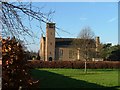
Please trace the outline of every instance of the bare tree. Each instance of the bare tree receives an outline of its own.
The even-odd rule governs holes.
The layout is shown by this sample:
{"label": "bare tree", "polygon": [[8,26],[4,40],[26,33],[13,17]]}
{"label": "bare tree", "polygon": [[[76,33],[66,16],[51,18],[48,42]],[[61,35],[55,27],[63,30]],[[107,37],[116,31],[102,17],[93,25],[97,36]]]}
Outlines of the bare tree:
{"label": "bare tree", "polygon": [[[2,37],[10,36],[14,36],[18,38],[24,38],[25,41],[26,37],[25,39],[26,36],[31,37],[36,37],[31,29],[31,25],[34,23],[32,21],[38,22],[39,24],[44,23],[51,22],[50,19],[49,20],[51,14],[55,12],[50,10],[50,11],[45,13],[41,12],[42,6],[41,7],[37,7],[33,6],[34,5],[30,2],[4,2],[0,1],[1,10],[0,11],[0,22],[2,26]],[[24,23],[28,23],[27,25]],[[40,28],[42,27],[40,26],[39,26]],[[30,26],[27,26],[28,25]]]}
{"label": "bare tree", "polygon": [[86,71],[86,63],[88,60],[92,60],[90,59],[95,56],[95,39],[94,41],[95,36],[93,31],[92,31],[90,27],[86,27],[82,29],[77,38],[78,39],[76,39],[72,42],[74,46],[77,50],[79,50],[80,53],[79,54],[80,58],[84,60],[85,62],[85,73]]}
{"label": "bare tree", "polygon": [[[33,22],[41,24],[42,23],[44,23],[51,22],[49,18],[48,17],[55,11],[50,11],[47,13],[42,13],[40,8],[33,6],[33,4],[28,2],[3,2],[0,0],[0,33],[1,34],[2,34],[2,37],[16,37],[18,40],[22,38],[23,41],[24,39],[24,42],[29,41],[25,38],[27,37],[32,38],[34,37],[35,39],[35,36],[31,26],[33,23]],[[8,52],[6,55],[8,56],[4,56],[4,53],[6,53],[6,52],[2,52],[3,56],[2,56],[3,61],[11,60],[15,60],[14,62],[12,61],[13,62],[12,69],[10,69],[12,67],[8,66],[10,68],[4,69],[7,67],[3,65],[7,63],[3,63],[2,69],[3,67],[3,72],[7,72],[7,73],[3,73],[2,82],[3,80],[3,86],[6,85],[5,88],[10,87],[8,86],[12,83],[6,83],[6,80],[4,83],[4,80],[8,74],[8,82],[12,80],[13,80],[12,82],[16,81],[21,82],[22,80],[18,80],[14,78],[13,77],[14,75],[12,74],[12,78],[8,73],[9,72],[11,73],[11,71],[17,71],[17,69],[16,67],[14,66],[18,65],[17,67],[20,65],[25,66],[26,63],[19,64],[21,63],[19,62],[17,65],[16,61],[21,60],[22,63],[24,59],[23,57],[24,57],[23,53],[24,53],[22,47],[19,51],[19,46],[16,45],[19,45],[10,40],[6,40],[6,43],[1,44],[4,45],[6,49],[5,49],[6,51],[9,47],[9,46],[13,49],[9,49],[14,51],[12,51],[12,54],[10,50],[10,56],[9,56]],[[25,77],[23,80],[23,82],[25,79],[25,83],[22,84],[26,87],[27,82],[30,83],[32,82],[30,81],[28,82],[29,79]],[[17,57],[19,58],[13,59],[9,58],[9,57],[13,56],[11,57],[15,58],[13,57]],[[13,87],[17,87],[17,83],[14,83],[16,86],[13,85]],[[17,76],[17,73],[19,76],[19,73],[17,72],[15,72]],[[19,54],[20,57],[19,57],[15,54]],[[18,69],[20,71],[22,70],[24,69]],[[13,53],[16,52],[17,50],[17,53]],[[9,69],[9,70],[8,72],[7,69]],[[21,72],[21,77],[22,75],[22,73]],[[1,35],[0,35],[0,39],[1,37]],[[4,38],[3,40],[5,41]],[[40,25],[39,27],[41,27]],[[1,48],[3,49],[5,48]],[[1,50],[3,51],[5,50]],[[19,67],[21,68],[21,66]],[[18,79],[20,79],[19,77]],[[9,43],[10,42],[12,43]],[[13,79],[10,79],[11,78]]]}

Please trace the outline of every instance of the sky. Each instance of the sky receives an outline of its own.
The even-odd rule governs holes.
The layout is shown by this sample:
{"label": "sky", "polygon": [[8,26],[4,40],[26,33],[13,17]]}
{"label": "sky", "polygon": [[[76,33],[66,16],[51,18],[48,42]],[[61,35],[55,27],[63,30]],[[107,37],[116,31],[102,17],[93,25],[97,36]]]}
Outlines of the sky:
{"label": "sky", "polygon": [[[95,34],[95,35],[100,37],[101,44],[102,43],[111,43],[114,45],[118,43],[118,3],[116,2],[33,2],[33,5],[37,7],[44,7],[40,10],[43,12],[47,12],[50,10],[55,11],[55,13],[54,13],[50,16],[52,21],[56,23],[56,26],[64,30],[65,31],[70,33],[71,34],[66,33],[61,30],[57,30],[57,33],[59,33],[60,37],[69,38],[72,38],[77,37],[80,32],[84,27],[88,27],[88,25],[91,29]],[[44,33],[43,33],[39,30],[41,29],[37,27],[38,23],[36,22],[33,23],[34,28],[33,30],[36,36],[37,36],[40,38],[35,40],[36,44],[32,45],[29,46],[30,49],[37,52],[38,51],[40,47],[39,42],[40,44],[40,40],[41,34],[44,34],[45,34],[46,29],[45,24],[42,24],[42,28],[44,32]],[[57,34],[56,33],[56,37],[59,37]]]}
{"label": "sky", "polygon": [[26,2],[30,1],[33,2],[116,2],[120,1],[120,0],[3,0],[1,1],[6,1],[17,2],[15,1]]}

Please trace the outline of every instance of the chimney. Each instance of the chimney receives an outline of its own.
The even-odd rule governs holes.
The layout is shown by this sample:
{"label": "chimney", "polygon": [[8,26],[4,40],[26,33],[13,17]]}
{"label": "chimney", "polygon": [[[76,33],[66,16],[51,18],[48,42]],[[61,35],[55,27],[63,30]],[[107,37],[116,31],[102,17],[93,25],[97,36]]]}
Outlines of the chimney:
{"label": "chimney", "polygon": [[96,50],[97,52],[100,44],[100,39],[97,35],[96,40]]}

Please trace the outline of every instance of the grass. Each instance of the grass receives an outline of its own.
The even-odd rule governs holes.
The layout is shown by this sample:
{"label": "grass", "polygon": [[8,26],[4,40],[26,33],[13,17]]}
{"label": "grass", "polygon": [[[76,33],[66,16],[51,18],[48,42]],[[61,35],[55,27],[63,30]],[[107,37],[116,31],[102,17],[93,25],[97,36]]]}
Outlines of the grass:
{"label": "grass", "polygon": [[31,70],[31,74],[34,78],[39,79],[41,83],[40,84],[40,88],[105,88],[107,87],[114,88],[118,86],[118,70],[112,69],[88,69],[86,74],[85,72],[84,74],[84,70],[82,69],[51,69],[45,68],[47,69],[33,69]]}

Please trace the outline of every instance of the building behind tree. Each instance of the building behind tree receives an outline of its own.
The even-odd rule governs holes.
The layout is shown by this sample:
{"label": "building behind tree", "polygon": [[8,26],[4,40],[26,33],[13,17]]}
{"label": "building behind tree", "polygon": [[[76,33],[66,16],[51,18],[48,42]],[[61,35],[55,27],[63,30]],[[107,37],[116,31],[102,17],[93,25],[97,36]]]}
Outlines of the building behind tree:
{"label": "building behind tree", "polygon": [[[79,47],[77,48],[73,45],[73,41],[78,42],[82,42],[78,44],[80,45],[78,46],[82,46],[82,43],[83,39],[77,38],[59,38],[55,37],[55,23],[47,23],[46,26],[46,37],[42,36],[40,42],[40,54],[39,52],[41,59],[41,60],[48,61],[48,60],[50,61],[54,60],[52,61],[57,60],[68,61],[83,60],[83,58],[81,56],[81,51],[80,51],[82,47],[81,48]],[[89,44],[91,45],[90,48],[97,53],[99,52],[98,49],[98,48],[100,44],[100,38],[98,37],[95,38],[97,39],[92,39],[86,40],[90,42]],[[93,55],[93,58],[95,58],[95,55]]]}

